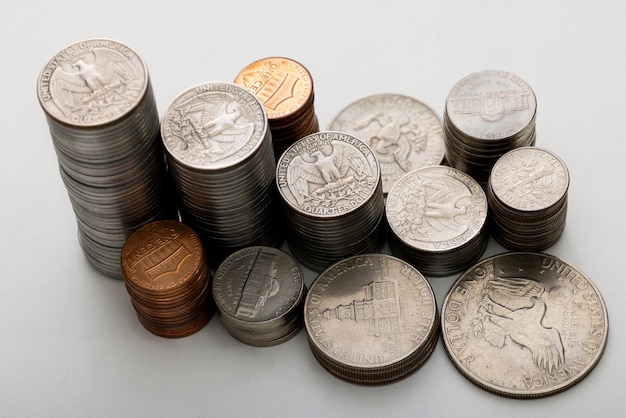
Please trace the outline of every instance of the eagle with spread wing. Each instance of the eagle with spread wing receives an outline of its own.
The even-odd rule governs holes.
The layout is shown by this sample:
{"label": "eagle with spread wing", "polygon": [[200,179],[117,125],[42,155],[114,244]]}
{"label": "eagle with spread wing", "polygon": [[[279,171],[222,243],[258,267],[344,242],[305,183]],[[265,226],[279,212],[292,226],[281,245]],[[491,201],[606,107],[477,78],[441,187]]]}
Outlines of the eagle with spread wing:
{"label": "eagle with spread wing", "polygon": [[55,71],[51,80],[51,92],[52,100],[67,118],[75,109],[90,103],[92,99],[111,100],[108,92],[121,88],[137,77],[136,71],[127,59],[117,52],[104,48],[94,48],[91,52],[72,64],[67,63]]}
{"label": "eagle with spread wing", "polygon": [[331,141],[331,152],[327,154],[322,149],[293,158],[287,170],[287,182],[290,190],[299,205],[303,204],[305,198],[310,196],[309,184],[313,183],[322,187],[336,182],[348,176],[352,172],[358,180],[372,175],[372,171],[366,158],[350,145],[340,141]]}
{"label": "eagle with spread wing", "polygon": [[497,347],[502,348],[508,339],[531,352],[534,363],[539,367],[551,372],[564,364],[564,347],[558,330],[545,326],[543,322],[547,308],[541,297],[544,291],[544,286],[539,282],[525,278],[497,278],[488,281],[484,290],[484,295],[478,306],[479,321],[475,324],[474,330],[475,334],[481,333],[488,342]]}

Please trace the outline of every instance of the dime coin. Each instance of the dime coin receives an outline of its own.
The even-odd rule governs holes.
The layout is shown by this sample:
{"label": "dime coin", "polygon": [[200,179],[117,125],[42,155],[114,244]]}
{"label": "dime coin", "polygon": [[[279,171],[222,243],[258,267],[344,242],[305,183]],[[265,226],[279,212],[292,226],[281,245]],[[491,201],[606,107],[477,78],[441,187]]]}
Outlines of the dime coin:
{"label": "dime coin", "polygon": [[441,164],[445,153],[442,122],[433,110],[421,102],[411,97],[397,94],[376,94],[361,98],[346,106],[329,124],[328,130],[347,132],[361,139],[373,149],[380,163],[384,194],[386,195],[401,176],[415,169],[426,166]]}
{"label": "dime coin", "polygon": [[430,284],[414,267],[396,257],[380,254],[366,254],[347,258],[332,265],[317,277],[307,293],[304,309],[304,321],[310,347],[314,356],[323,367],[334,375],[350,382],[365,385],[378,385],[390,383],[403,378],[415,371],[428,359],[434,348],[439,334],[438,312],[435,298]]}
{"label": "dime coin", "polygon": [[572,265],[554,256],[538,253],[507,253],[485,259],[465,271],[451,287],[443,303],[441,318],[444,346],[452,362],[465,377],[480,387],[495,394],[515,398],[536,398],[556,394],[580,382],[597,364],[605,349],[608,333],[608,319],[606,306],[599,291],[588,277]]}

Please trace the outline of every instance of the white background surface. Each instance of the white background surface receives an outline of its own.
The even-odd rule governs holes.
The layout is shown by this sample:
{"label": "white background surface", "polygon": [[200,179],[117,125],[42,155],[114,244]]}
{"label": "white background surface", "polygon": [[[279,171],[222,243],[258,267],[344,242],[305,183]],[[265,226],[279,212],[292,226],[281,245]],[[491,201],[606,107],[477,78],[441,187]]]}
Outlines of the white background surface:
{"label": "white background surface", "polygon": [[[623,415],[626,382],[624,304],[626,260],[624,253],[624,136],[626,108],[625,1],[548,1],[398,2],[336,1],[299,2],[121,1],[92,2],[61,0],[12,2],[0,13],[1,65],[0,121],[2,142],[1,222],[0,353],[0,416],[363,416],[559,416],[578,417]],[[560,242],[546,252],[569,261],[593,279],[608,305],[611,332],[605,354],[596,369],[580,384],[559,395],[532,401],[509,400],[484,392],[461,376],[448,359],[440,342],[431,358],[417,373],[395,384],[372,388],[356,386],[331,377],[311,356],[304,332],[281,346],[260,349],[243,345],[228,335],[216,317],[196,335],[172,341],[151,335],[138,322],[122,282],[104,277],[89,266],[78,245],[74,215],[58,172],[56,157],[35,89],[38,74],[50,58],[68,44],[94,37],[112,38],[128,44],[143,57],[149,67],[160,115],[179,92],[204,81],[231,81],[242,68],[257,59],[278,54],[303,62],[314,78],[316,112],[323,128],[347,103],[369,94],[389,92],[414,96],[442,115],[449,88],[466,75],[482,69],[503,69],[522,77],[533,89],[538,100],[537,145],[552,150],[566,162],[571,174],[567,228]],[[431,279],[439,305],[456,277]],[[504,251],[492,242],[484,256]],[[308,285],[315,275],[307,272]]]}

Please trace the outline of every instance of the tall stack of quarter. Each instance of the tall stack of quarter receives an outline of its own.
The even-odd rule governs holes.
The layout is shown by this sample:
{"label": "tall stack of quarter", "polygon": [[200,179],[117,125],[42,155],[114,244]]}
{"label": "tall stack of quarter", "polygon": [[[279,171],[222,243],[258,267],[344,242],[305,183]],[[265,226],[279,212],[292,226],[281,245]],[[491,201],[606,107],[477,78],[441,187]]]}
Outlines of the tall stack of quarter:
{"label": "tall stack of quarter", "polygon": [[244,248],[230,255],[219,267],[215,273],[212,286],[212,293],[221,322],[230,334],[239,341],[254,346],[272,346],[285,342],[297,334],[303,326],[302,311],[306,290],[303,273],[300,267],[292,257],[283,251],[269,247],[257,246]]}
{"label": "tall stack of quarter", "polygon": [[569,184],[569,174],[565,163],[551,151],[535,147],[523,147],[508,152],[496,162],[490,175],[487,193],[489,203],[492,210],[492,222],[491,233],[498,242],[506,248],[513,251],[542,251],[555,244],[559,239],[565,227],[567,211],[567,199]]}
{"label": "tall stack of quarter", "polygon": [[234,83],[210,82],[190,88],[176,97],[165,113],[162,124],[162,137],[177,193],[182,220],[190,225],[202,238],[206,248],[209,265],[215,268],[231,253],[251,245],[279,246],[283,239],[283,233],[278,224],[280,209],[277,202],[275,184],[276,164],[273,152],[270,132],[264,107],[250,91]]}
{"label": "tall stack of quarter", "polygon": [[447,97],[444,115],[444,128],[446,148],[446,160],[450,165],[467,173],[480,183],[482,187],[486,187],[491,169],[499,157],[510,150],[519,147],[535,145],[536,99],[533,90],[524,80],[509,72],[494,70],[485,70],[468,75],[455,84]]}
{"label": "tall stack of quarter", "polygon": [[572,265],[554,256],[538,253],[513,252],[495,256],[481,261],[464,272],[451,287],[442,305],[441,328],[445,350],[455,367],[470,381],[486,391],[506,397],[527,399],[543,397],[559,393],[578,383],[590,373],[600,360],[606,347],[609,330],[607,308],[599,291],[589,277]]}
{"label": "tall stack of quarter", "polygon": [[402,379],[417,370],[429,358],[437,343],[440,323],[436,301],[431,285],[418,270],[403,261],[392,256],[380,254],[367,254],[347,258],[330,266],[315,279],[307,294],[304,307],[304,320],[310,348],[314,356],[323,367],[332,374],[351,383],[366,385],[382,385]]}
{"label": "tall stack of quarter", "polygon": [[389,225],[388,242],[393,254],[407,261],[420,270],[423,274],[433,276],[444,276],[459,272],[480,258],[486,248],[489,239],[487,198],[481,186],[467,174],[452,167],[440,166],[422,167],[406,174],[398,180],[387,196],[386,205],[386,217]]}
{"label": "tall stack of quarter", "polygon": [[245,67],[235,78],[235,82],[251,90],[260,100],[264,104],[268,117],[276,159],[280,156],[288,146],[303,137],[319,130],[319,124],[315,113],[313,81],[309,71],[301,64],[293,59],[281,57],[271,57],[258,60]]}
{"label": "tall stack of quarter", "polygon": [[276,178],[287,224],[287,240],[293,254],[302,264],[319,272],[334,262],[352,255],[379,251],[383,246],[385,237],[384,208],[384,199],[378,162],[371,148],[359,139],[343,132],[325,131],[306,136],[289,147],[279,159]]}
{"label": "tall stack of quarter", "polygon": [[90,39],[70,45],[53,57],[43,69],[38,80],[38,98],[46,116],[59,164],[60,172],[76,216],[81,246],[88,260],[101,272],[112,277],[121,278],[120,263],[120,252],[127,238],[139,227],[162,216],[165,208],[166,166],[159,137],[159,119],[151,85],[145,63],[130,47],[116,41],[104,39]]}
{"label": "tall stack of quarter", "polygon": [[383,186],[383,191],[386,196],[397,180],[405,174],[421,167],[441,164],[445,154],[445,145],[441,120],[434,111],[421,102],[411,97],[397,94],[376,94],[361,98],[346,106],[329,124],[329,130],[347,132],[361,139],[373,149],[379,161]]}
{"label": "tall stack of quarter", "polygon": [[190,335],[201,329],[210,319],[214,310],[211,297],[210,272],[206,263],[205,254],[199,236],[189,227],[179,222],[166,220],[153,222],[142,227],[132,234],[123,247],[121,258],[122,271],[126,287],[141,324],[148,330],[156,335],[169,338],[178,338]]}

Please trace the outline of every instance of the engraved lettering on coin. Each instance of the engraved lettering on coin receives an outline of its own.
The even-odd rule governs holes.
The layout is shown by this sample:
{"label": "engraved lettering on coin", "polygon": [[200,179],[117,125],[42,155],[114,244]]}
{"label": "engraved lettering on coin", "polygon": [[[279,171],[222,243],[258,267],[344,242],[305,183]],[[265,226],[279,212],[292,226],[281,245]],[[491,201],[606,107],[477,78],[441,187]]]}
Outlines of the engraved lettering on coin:
{"label": "engraved lettering on coin", "polygon": [[442,332],[445,348],[453,363],[465,377],[482,388],[499,395],[518,398],[533,398],[551,395],[567,389],[582,380],[598,363],[605,348],[608,334],[608,316],[602,297],[589,278],[569,264],[553,256],[537,253],[507,253],[483,260],[464,272],[451,287],[444,301],[442,311]]}
{"label": "engraved lettering on coin", "polygon": [[168,151],[176,158],[186,163],[203,168],[211,168],[215,169],[232,164],[246,157],[256,148],[265,134],[267,127],[264,123],[266,119],[262,105],[251,93],[239,86],[228,83],[209,83],[188,90],[177,97],[168,109],[164,117],[162,130],[164,142]]}
{"label": "engraved lettering on coin", "polygon": [[350,133],[361,139],[373,149],[380,163],[384,192],[388,193],[396,180],[409,171],[425,166],[440,164],[445,153],[442,125],[436,114],[429,108],[413,98],[394,94],[379,94],[362,98],[344,108],[329,125],[329,129]]}
{"label": "engraved lettering on coin", "polygon": [[396,184],[387,197],[386,209],[388,221],[394,233],[403,240],[418,248],[431,249],[443,248],[447,250],[451,247],[442,243],[454,241],[454,245],[460,245],[472,238],[480,231],[486,221],[487,209],[486,197],[477,183],[463,172],[452,168],[442,166],[423,167],[402,177]]}
{"label": "engraved lettering on coin", "polygon": [[285,152],[278,164],[277,182],[284,196],[288,190],[290,197],[286,196],[292,205],[309,212],[333,214],[335,208],[346,205],[351,206],[359,205],[372,194],[379,180],[379,168],[370,148],[358,139],[346,134],[335,132],[325,132],[313,134],[298,141]]}
{"label": "engraved lettering on coin", "polygon": [[95,125],[108,122],[124,114],[137,104],[147,87],[147,72],[141,59],[129,48],[115,41],[96,39],[78,43],[68,47],[55,56],[42,71],[39,82],[39,97],[42,104],[49,114],[64,122],[84,126]]}

